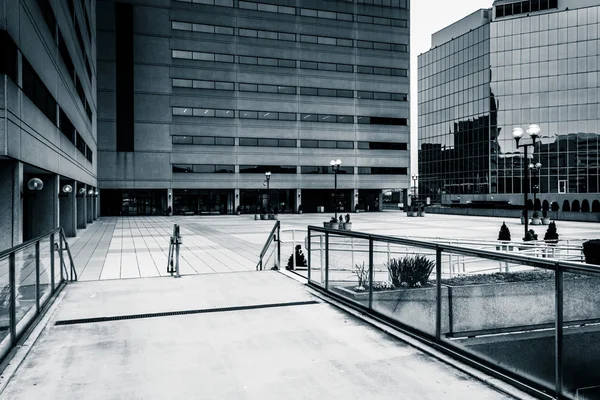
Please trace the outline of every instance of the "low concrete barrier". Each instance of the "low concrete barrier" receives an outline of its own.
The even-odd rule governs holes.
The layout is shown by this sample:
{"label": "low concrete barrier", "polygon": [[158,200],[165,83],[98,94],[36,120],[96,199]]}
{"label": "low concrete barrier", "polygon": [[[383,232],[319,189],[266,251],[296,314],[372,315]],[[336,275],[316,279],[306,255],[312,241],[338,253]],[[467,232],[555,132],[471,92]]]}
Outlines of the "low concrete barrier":
{"label": "low concrete barrier", "polygon": [[[435,214],[462,215],[495,217],[512,218],[520,218],[522,210],[490,209],[460,208],[442,207],[429,207],[426,209],[426,213]],[[600,222],[600,213],[584,212],[580,212],[548,211],[548,217],[552,220],[577,221],[584,222]],[[532,213],[530,210],[530,218]]]}

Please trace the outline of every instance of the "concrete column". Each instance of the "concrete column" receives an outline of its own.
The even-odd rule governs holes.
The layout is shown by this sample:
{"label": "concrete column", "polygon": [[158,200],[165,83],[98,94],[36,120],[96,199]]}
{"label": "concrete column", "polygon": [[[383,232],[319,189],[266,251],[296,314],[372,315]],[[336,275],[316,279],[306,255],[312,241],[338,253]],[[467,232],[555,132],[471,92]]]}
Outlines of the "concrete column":
{"label": "concrete column", "polygon": [[86,229],[87,225],[87,217],[86,212],[87,214],[86,199],[86,194],[79,194],[80,189],[86,190],[86,185],[81,183],[77,182],[76,189],[76,203],[77,229]]}
{"label": "concrete column", "polygon": [[299,208],[302,204],[302,196],[301,189],[296,189],[295,191],[294,189],[295,203],[295,208],[293,212],[296,213],[299,211]]}
{"label": "concrete column", "polygon": [[238,206],[240,205],[240,190],[236,188],[235,190],[234,188],[234,209],[233,207],[234,214],[237,213]]}
{"label": "concrete column", "polygon": [[99,193],[97,197],[96,195],[95,201],[96,205],[96,218],[99,218],[100,216],[100,191],[98,190]]}
{"label": "concrete column", "polygon": [[383,201],[383,190],[380,190],[378,194],[378,204],[375,211],[381,211],[383,206],[382,207]]}
{"label": "concrete column", "polygon": [[[71,180],[64,180],[60,182],[59,193],[60,226],[64,229],[65,236],[70,237],[75,237],[77,232],[77,209],[76,186],[75,181]],[[63,193],[62,189],[65,185],[69,185],[73,188],[71,193]]]}
{"label": "concrete column", "polygon": [[[93,206],[92,208],[93,200],[93,192],[91,195],[86,192],[86,198],[85,204],[87,209],[86,213],[87,223],[89,224],[93,223]],[[87,191],[92,190],[91,186],[87,186],[86,189]]]}
{"label": "concrete column", "polygon": [[22,217],[23,201],[21,195],[23,188],[23,163],[11,160],[0,160],[0,228],[0,251],[7,249],[19,244],[23,242],[23,221]]}
{"label": "concrete column", "polygon": [[356,206],[358,202],[358,189],[354,188],[352,192],[351,207],[351,212],[356,212]]}
{"label": "concrete column", "polygon": [[[58,187],[59,177],[54,174],[28,174],[24,177],[23,194],[24,200],[23,215],[24,233],[23,240],[29,240],[45,234],[58,227],[59,221],[59,212]],[[39,178],[43,183],[43,188],[40,190],[31,190],[27,187],[28,181],[34,178]]]}
{"label": "concrete column", "polygon": [[97,190],[98,189],[94,188],[94,194],[91,199],[92,207],[92,220],[97,220],[97,195],[95,194]]}
{"label": "concrete column", "polygon": [[168,210],[170,206],[171,211],[170,215],[172,215],[174,211],[173,208],[173,192],[171,188],[167,189],[167,210]]}

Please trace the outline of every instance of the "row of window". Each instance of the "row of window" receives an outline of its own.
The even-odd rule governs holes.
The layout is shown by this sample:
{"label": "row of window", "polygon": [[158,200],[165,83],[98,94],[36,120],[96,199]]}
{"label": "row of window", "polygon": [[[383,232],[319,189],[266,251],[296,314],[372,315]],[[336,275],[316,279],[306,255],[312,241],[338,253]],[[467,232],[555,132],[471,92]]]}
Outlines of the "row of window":
{"label": "row of window", "polygon": [[[244,28],[236,28],[238,36],[295,42],[296,41],[308,43],[329,45],[347,47],[354,47],[381,50],[389,51],[408,52],[408,45],[392,43],[380,42],[331,37],[297,34],[285,32],[268,31]],[[172,29],[205,33],[230,35],[234,35],[234,28],[230,27],[218,26],[186,22],[172,21]]]}
{"label": "row of window", "polygon": [[[23,92],[54,125],[56,125],[69,141],[74,144],[79,151],[86,156],[87,159],[92,163],[92,152],[64,112],[58,105],[52,95],[27,60],[23,56],[22,61],[22,72]],[[57,106],[59,119],[57,120]]]}
{"label": "row of window", "polygon": [[[235,165],[211,164],[172,164],[172,173],[235,173]],[[255,165],[239,165],[239,174],[262,174],[269,172],[276,174],[297,174],[299,168],[295,166],[256,165]],[[399,167],[357,167],[357,171],[359,175],[407,175],[407,168]],[[301,174],[328,174],[332,173],[331,168],[327,166],[300,166]],[[350,166],[341,167],[337,173],[354,175],[354,167]]]}
{"label": "row of window", "polygon": [[[49,2],[49,0],[37,0],[38,4],[46,22],[55,40],[57,40],[59,52],[75,86],[78,95],[81,101],[89,121],[92,122],[92,111],[86,97],[80,80],[69,52],[65,41],[60,29],[57,26],[56,20]],[[85,53],[83,53],[86,68],[91,82],[91,69]],[[80,45],[84,46],[79,31],[76,29],[78,40],[80,40]],[[73,5],[71,0],[68,5],[70,10]]]}
{"label": "row of window", "polygon": [[[354,3],[396,8],[407,9],[409,0],[337,0],[335,1]],[[276,12],[287,14],[291,14],[290,10],[295,9],[295,7],[285,7],[281,10],[282,5],[278,7],[270,4],[251,2],[241,0],[237,2],[239,8],[255,9],[252,4],[261,5],[260,9],[257,7],[256,9],[261,11]],[[234,3],[233,0],[175,0],[181,2],[229,7],[234,7]]]}
{"label": "row of window", "polygon": [[558,9],[558,0],[527,0],[524,1],[500,5],[496,5],[496,18],[505,17],[514,15],[527,14],[531,12],[541,11],[545,10],[554,9]]}
{"label": "row of window", "polygon": [[[235,110],[180,107],[172,107],[172,115],[177,116],[209,117],[212,118],[235,118]],[[242,119],[251,119],[272,120],[293,121],[297,120],[297,113],[262,111],[238,110],[238,117]],[[316,114],[300,113],[300,121],[305,122],[340,123],[354,123],[354,116],[348,115]],[[408,120],[405,118],[356,116],[358,117],[356,123],[361,124],[390,125],[400,125],[404,126],[408,125]]]}
{"label": "row of window", "polygon": [[354,66],[349,64],[345,64],[305,61],[299,61],[287,59],[267,58],[263,57],[241,56],[237,56],[230,54],[211,53],[203,52],[180,50],[172,50],[172,58],[214,62],[235,63],[236,56],[239,64],[243,64],[269,66],[284,68],[294,68],[331,71],[367,74],[376,75],[397,76],[408,77],[408,69],[389,68],[366,66]]}
{"label": "row of window", "polygon": [[[232,137],[218,137],[196,136],[172,136],[172,143],[186,145],[206,145],[235,146],[235,139]],[[282,147],[297,148],[297,143],[296,139],[258,138],[239,138],[239,146],[270,147]],[[300,140],[300,148],[312,148],[355,149],[353,141],[315,140]],[[407,150],[407,143],[374,142],[360,141],[356,143],[358,149],[382,150]]]}
{"label": "row of window", "polygon": [[[373,92],[371,91],[358,91],[339,89],[304,87],[299,87],[300,95],[320,96],[331,97],[354,98],[399,101],[408,101],[408,96],[404,93]],[[209,81],[185,79],[173,79],[172,83],[174,87],[181,87],[201,89],[235,91],[235,82],[213,81]],[[238,91],[285,94],[296,95],[298,91],[295,86],[272,85],[244,83],[238,83]]]}
{"label": "row of window", "polygon": [[[91,68],[85,49],[83,38],[81,34],[82,30],[76,17],[74,5],[73,0],[67,0],[68,7],[71,21],[73,25],[78,43],[79,44],[81,53],[88,76],[91,83],[92,77]],[[86,14],[83,2],[82,1],[81,5],[85,15]],[[49,0],[37,0],[40,1],[46,2]],[[88,25],[88,29],[91,33],[91,29]],[[91,34],[90,37],[91,40]]]}

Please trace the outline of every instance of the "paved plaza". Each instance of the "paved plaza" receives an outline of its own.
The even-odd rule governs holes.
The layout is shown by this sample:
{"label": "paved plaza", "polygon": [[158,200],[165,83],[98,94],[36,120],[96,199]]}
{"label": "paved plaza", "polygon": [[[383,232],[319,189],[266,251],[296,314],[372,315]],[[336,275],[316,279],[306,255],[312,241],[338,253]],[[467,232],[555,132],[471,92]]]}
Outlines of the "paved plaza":
{"label": "paved plaza", "polygon": [[[170,235],[174,224],[180,224],[183,238],[180,261],[181,274],[198,274],[255,270],[261,250],[273,226],[273,221],[255,221],[252,215],[235,216],[184,216],[162,217],[103,217],[79,232],[77,237],[68,239],[80,281],[99,280],[165,276]],[[504,220],[511,231],[514,242],[523,237],[523,226],[517,218],[510,219],[430,214],[422,218],[410,218],[400,212],[351,213],[352,230],[383,235],[404,236],[415,238],[442,238],[496,241],[501,224]],[[303,244],[308,224],[322,226],[322,222],[329,218],[330,214],[279,215],[282,232],[282,264],[292,252],[292,229],[297,242]],[[582,240],[600,236],[600,226],[596,223],[557,221],[557,229],[561,240]],[[543,238],[546,226],[535,226],[535,231]]]}

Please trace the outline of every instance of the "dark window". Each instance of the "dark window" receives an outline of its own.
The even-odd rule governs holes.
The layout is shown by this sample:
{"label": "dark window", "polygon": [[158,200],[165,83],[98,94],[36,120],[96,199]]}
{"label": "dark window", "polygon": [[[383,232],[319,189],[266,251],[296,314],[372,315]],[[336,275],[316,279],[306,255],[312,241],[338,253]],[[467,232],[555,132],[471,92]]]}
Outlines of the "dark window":
{"label": "dark window", "polygon": [[258,139],[254,138],[240,138],[239,141],[239,145],[242,146],[258,146]]}
{"label": "dark window", "polygon": [[317,88],[313,88],[301,87],[300,90],[300,94],[303,95],[308,95],[317,96],[318,94],[318,90]]}
{"label": "dark window", "polygon": [[319,147],[318,142],[317,140],[301,140],[301,147],[304,148],[317,148]]}
{"label": "dark window", "polygon": [[172,172],[175,173],[188,173],[193,172],[193,170],[192,165],[173,164],[172,167]]}
{"label": "dark window", "polygon": [[337,97],[353,98],[353,91],[351,90],[341,90],[337,89],[336,92]]}
{"label": "dark window", "polygon": [[337,65],[337,71],[340,72],[353,72],[353,67],[352,65],[338,64]]}
{"label": "dark window", "polygon": [[244,111],[240,110],[239,113],[239,118],[246,119],[257,119],[258,117],[258,115],[256,111]]}
{"label": "dark window", "polygon": [[[194,138],[190,136],[173,136],[172,139],[172,143],[175,144],[193,144],[193,142]],[[196,144],[200,144],[202,143],[198,143]],[[213,138],[208,138],[211,139]]]}
{"label": "dark window", "polygon": [[401,143],[379,142],[358,142],[358,149],[385,150],[407,150],[407,143]]}
{"label": "dark window", "polygon": [[52,9],[50,5],[49,0],[36,0],[39,6],[45,21],[53,37],[55,37],[56,33],[56,20]]}
{"label": "dark window", "polygon": [[359,117],[358,123],[363,124],[391,125],[403,125],[403,126],[407,125],[407,119],[405,118],[378,117]]}
{"label": "dark window", "polygon": [[279,147],[296,147],[296,140],[294,139],[279,139]]}
{"label": "dark window", "polygon": [[76,134],[76,147],[81,153],[85,155],[86,147],[87,146],[85,142],[79,133],[78,131]]}
{"label": "dark window", "polygon": [[15,84],[18,83],[18,55],[17,46],[9,35],[7,31],[3,30],[0,30],[0,54],[2,55],[0,58],[0,74],[6,74]]}
{"label": "dark window", "polygon": [[407,77],[408,75],[408,71],[405,69],[391,69],[391,75],[394,76],[398,76]]}
{"label": "dark window", "polygon": [[319,63],[319,70],[336,71],[337,66],[336,64],[328,63]]}
{"label": "dark window", "polygon": [[88,147],[90,146],[86,146],[86,159],[91,163],[93,163],[93,153],[91,149],[91,148]]}
{"label": "dark window", "polygon": [[327,89],[321,88],[323,89],[318,89],[318,95],[321,96],[332,97],[336,97],[336,90],[334,89]]}
{"label": "dark window", "polygon": [[295,61],[293,60],[279,60],[278,65],[280,66],[278,67],[291,68],[295,68],[296,66]]}
{"label": "dark window", "polygon": [[193,172],[196,173],[215,173],[215,165],[196,164],[194,165],[193,166]]}
{"label": "dark window", "polygon": [[302,61],[300,61],[300,68],[305,69],[314,69],[314,70],[318,69],[318,63],[314,62]]}
{"label": "dark window", "polygon": [[278,89],[278,93],[283,94],[290,94],[295,95],[296,93],[296,87],[284,86],[279,86]]}
{"label": "dark window", "polygon": [[366,99],[373,99],[374,97],[374,92],[358,91],[357,93],[357,97],[359,98]]}
{"label": "dark window", "polygon": [[71,19],[73,21],[75,17],[75,13],[73,0],[67,0],[67,3]]}
{"label": "dark window", "polygon": [[57,104],[53,97],[48,90],[42,81],[24,57],[22,60],[23,69],[22,73],[23,83],[23,91],[28,98],[41,110],[53,124],[57,124],[56,116]]}
{"label": "dark window", "polygon": [[392,93],[391,95],[391,99],[395,101],[408,101],[408,98],[407,94],[401,93]]}
{"label": "dark window", "polygon": [[69,118],[67,116],[61,108],[59,111],[59,128],[65,136],[71,143],[75,144],[75,129]]}
{"label": "dark window", "polygon": [[279,115],[279,120],[291,121],[295,121],[296,119],[296,113],[284,113],[280,112]]}
{"label": "dark window", "polygon": [[232,137],[216,137],[215,140],[215,145],[228,146],[233,146],[234,144],[234,138]]}
{"label": "dark window", "polygon": [[395,167],[371,167],[371,174],[378,175],[406,175],[407,173],[407,168]]}
{"label": "dark window", "polygon": [[340,149],[353,149],[354,147],[354,142],[350,141],[338,141],[337,144],[337,148]]}
{"label": "dark window", "polygon": [[496,18],[504,17],[504,7],[503,5],[500,5],[496,6]]}
{"label": "dark window", "polygon": [[278,139],[269,139],[265,138],[263,139],[258,139],[258,145],[264,147],[279,147],[278,144]]}
{"label": "dark window", "polygon": [[332,149],[337,147],[336,142],[337,141],[325,140],[319,140],[318,143],[318,147],[321,148],[328,148]]}
{"label": "dark window", "polygon": [[276,66],[278,65],[278,61],[277,59],[265,58],[259,58],[258,61],[258,65],[271,66]]}
{"label": "dark window", "polygon": [[127,152],[134,151],[134,89],[133,84],[134,80],[133,51],[133,4],[115,3],[115,9],[116,21],[115,25],[116,57],[116,130],[117,152]]}
{"label": "dark window", "polygon": [[235,171],[234,165],[215,165],[215,172],[218,173],[234,173]]}
{"label": "dark window", "polygon": [[301,114],[301,121],[308,122],[314,122],[318,121],[318,115],[316,114]]}
{"label": "dark window", "polygon": [[357,71],[358,73],[371,74],[373,73],[373,68],[371,67],[361,66],[357,66]]}
{"label": "dark window", "polygon": [[279,174],[293,174],[297,173],[297,167],[293,166],[283,166],[261,165],[239,165],[240,173],[255,173],[264,174],[265,172],[269,172]]}

